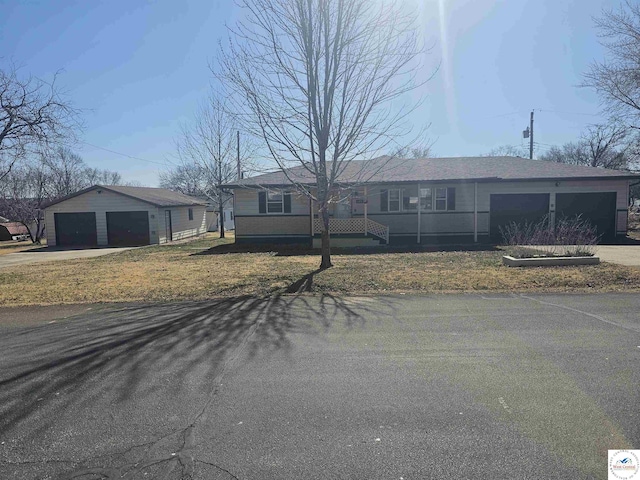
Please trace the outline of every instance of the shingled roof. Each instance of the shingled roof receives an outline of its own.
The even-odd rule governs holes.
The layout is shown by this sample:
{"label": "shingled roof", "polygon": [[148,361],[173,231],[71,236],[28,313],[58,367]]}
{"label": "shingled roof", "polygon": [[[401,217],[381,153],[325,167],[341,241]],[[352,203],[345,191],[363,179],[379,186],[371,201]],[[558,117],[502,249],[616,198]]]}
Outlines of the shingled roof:
{"label": "shingled roof", "polygon": [[88,188],[55,200],[45,205],[46,208],[59,203],[91,191],[101,189],[113,192],[151,204],[160,207],[192,206],[193,205],[206,205],[205,201],[167,189],[146,187],[118,186],[111,186],[95,185]]}
{"label": "shingled roof", "polygon": [[[385,183],[474,181],[560,180],[575,179],[625,179],[640,178],[640,174],[623,171],[564,164],[539,160],[533,160],[516,157],[499,156],[501,157],[451,157],[445,158],[407,159],[380,157],[370,161],[351,161],[337,179],[342,184],[360,183]],[[315,177],[301,165],[288,170],[289,178],[281,171],[259,175],[226,185],[230,187],[252,187],[287,186],[291,184],[290,178],[298,183],[311,185],[315,184]]]}

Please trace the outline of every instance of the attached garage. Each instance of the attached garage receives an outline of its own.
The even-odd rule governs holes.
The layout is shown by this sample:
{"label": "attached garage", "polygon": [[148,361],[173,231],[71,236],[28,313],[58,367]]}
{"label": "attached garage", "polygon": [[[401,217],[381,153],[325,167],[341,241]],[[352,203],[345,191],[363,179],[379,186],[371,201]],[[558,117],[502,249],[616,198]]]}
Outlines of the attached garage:
{"label": "attached garage", "polygon": [[107,230],[108,244],[114,246],[138,246],[150,244],[149,213],[146,211],[131,211],[129,212],[106,212]]}
{"label": "attached garage", "polygon": [[580,215],[582,219],[588,220],[592,226],[596,227],[598,235],[601,235],[601,241],[608,242],[615,240],[616,232],[616,212],[617,196],[616,192],[600,192],[596,193],[560,193],[556,194],[556,221],[562,218],[571,218]]}
{"label": "attached garage", "polygon": [[206,215],[206,204],[200,200],[171,190],[157,188],[96,185],[50,203],[45,207],[45,216],[48,246],[139,246],[169,242],[199,235],[207,232]]}
{"label": "attached garage", "polygon": [[490,236],[492,241],[499,242],[503,239],[499,229],[514,222],[520,224],[525,222],[530,223],[536,223],[541,220],[544,216],[549,214],[550,196],[548,193],[524,193],[520,194],[490,194]]}
{"label": "attached garage", "polygon": [[54,213],[54,219],[56,240],[55,244],[61,246],[97,246],[96,216],[94,212],[79,212],[77,213]]}

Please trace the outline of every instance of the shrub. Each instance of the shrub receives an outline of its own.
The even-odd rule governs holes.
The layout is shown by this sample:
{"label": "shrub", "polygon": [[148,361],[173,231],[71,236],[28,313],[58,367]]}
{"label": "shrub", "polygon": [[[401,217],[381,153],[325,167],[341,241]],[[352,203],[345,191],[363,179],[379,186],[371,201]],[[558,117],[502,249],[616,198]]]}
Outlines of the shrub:
{"label": "shrub", "polygon": [[540,221],[536,222],[511,223],[499,229],[505,246],[518,247],[516,254],[520,256],[530,256],[527,251],[522,250],[521,246],[535,245],[537,250],[541,250],[546,254],[552,256],[592,256],[595,252],[595,246],[600,238],[595,227],[580,215],[572,217],[563,217],[557,220],[554,228],[550,227],[549,216],[545,215]]}

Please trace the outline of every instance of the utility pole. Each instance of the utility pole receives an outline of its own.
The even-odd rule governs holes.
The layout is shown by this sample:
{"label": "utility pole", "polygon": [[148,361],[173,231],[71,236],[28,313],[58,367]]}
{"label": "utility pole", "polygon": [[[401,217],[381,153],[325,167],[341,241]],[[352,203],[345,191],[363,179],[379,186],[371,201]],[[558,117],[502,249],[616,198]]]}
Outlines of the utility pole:
{"label": "utility pole", "polygon": [[530,132],[529,136],[530,140],[530,148],[529,146],[530,154],[530,159],[533,159],[533,149],[534,129],[534,111],[532,110],[530,117]]}
{"label": "utility pole", "polygon": [[240,180],[242,179],[241,161],[240,158],[240,133],[238,129],[237,134],[237,179]]}

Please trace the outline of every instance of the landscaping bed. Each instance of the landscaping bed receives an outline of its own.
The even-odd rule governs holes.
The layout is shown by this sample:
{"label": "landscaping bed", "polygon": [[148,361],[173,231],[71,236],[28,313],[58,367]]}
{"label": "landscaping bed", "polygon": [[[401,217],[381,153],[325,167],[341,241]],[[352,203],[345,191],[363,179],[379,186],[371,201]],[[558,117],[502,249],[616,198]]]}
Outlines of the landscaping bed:
{"label": "landscaping bed", "polygon": [[502,266],[502,256],[510,250],[488,247],[484,250],[427,251],[423,249],[385,251],[381,249],[372,251],[344,250],[336,251],[332,258],[335,267],[324,271],[317,271],[320,260],[318,253],[309,249],[280,247],[263,247],[262,251],[253,252],[251,247],[232,245],[233,238],[222,240],[209,237],[188,243],[155,246],[129,250],[97,258],[68,260],[0,269],[0,305],[20,305],[109,302],[201,300],[220,297],[244,295],[272,295],[304,292],[351,295],[393,293],[502,292],[583,292],[640,291],[640,269],[611,264],[523,269],[515,269]]}

